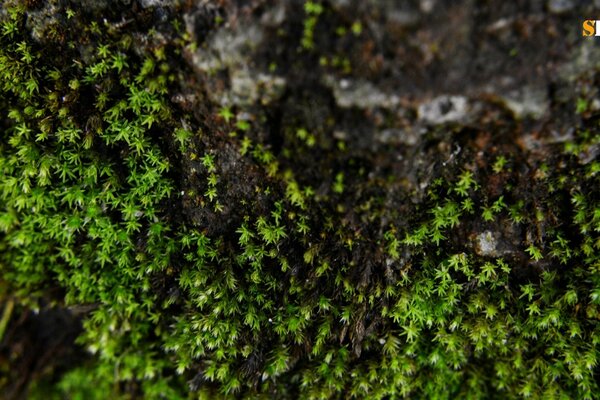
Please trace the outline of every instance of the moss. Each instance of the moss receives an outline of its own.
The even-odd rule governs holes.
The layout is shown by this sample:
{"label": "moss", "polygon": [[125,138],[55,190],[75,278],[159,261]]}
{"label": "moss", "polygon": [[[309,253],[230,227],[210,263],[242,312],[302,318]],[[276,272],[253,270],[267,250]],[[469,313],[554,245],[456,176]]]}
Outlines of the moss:
{"label": "moss", "polygon": [[[597,392],[598,322],[600,299],[600,241],[599,164],[593,155],[600,137],[593,118],[582,118],[572,140],[563,146],[547,145],[542,155],[511,144],[507,133],[524,127],[508,116],[503,125],[481,123],[481,130],[459,124],[425,132],[422,150],[431,168],[408,170],[396,157],[408,152],[399,145],[373,149],[345,137],[331,139],[336,129],[360,118],[334,104],[327,89],[307,78],[311,91],[298,85],[281,104],[247,106],[213,104],[206,96],[187,105],[176,100],[192,75],[181,59],[190,44],[173,26],[158,35],[146,14],[139,15],[121,6],[108,14],[106,25],[59,2],[52,38],[42,44],[28,35],[26,6],[4,3],[0,55],[2,140],[0,144],[0,261],[3,303],[36,310],[50,304],[72,309],[85,306],[78,344],[92,355],[76,362],[67,373],[52,372],[32,380],[29,397],[128,398],[319,398],[474,397],[593,398]],[[326,3],[306,2],[304,28],[294,40],[307,48],[297,62],[306,66],[328,50],[320,45],[328,36],[317,29],[325,18],[341,19]],[[365,33],[359,20],[346,23],[355,39]],[[492,249],[478,250],[477,235],[485,234]],[[123,30],[117,17],[122,11],[130,25]],[[334,34],[335,40],[347,41],[349,33]],[[487,128],[500,133],[492,139],[484,135]],[[192,89],[204,90],[201,82],[192,81]]]}

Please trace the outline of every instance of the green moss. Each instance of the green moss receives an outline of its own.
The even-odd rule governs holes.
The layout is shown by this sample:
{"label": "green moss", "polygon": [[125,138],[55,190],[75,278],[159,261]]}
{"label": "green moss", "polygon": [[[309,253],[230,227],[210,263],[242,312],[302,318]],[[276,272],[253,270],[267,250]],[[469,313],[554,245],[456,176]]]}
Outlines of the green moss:
{"label": "green moss", "polygon": [[[599,144],[597,128],[590,122],[551,160],[535,160],[530,174],[507,167],[506,157],[495,153],[491,163],[474,169],[467,155],[448,168],[437,170],[423,197],[412,203],[405,192],[400,202],[385,197],[401,177],[368,176],[374,161],[350,149],[335,150],[316,133],[289,126],[292,138],[278,151],[254,131],[258,129],[227,107],[205,104],[209,111],[201,117],[187,115],[170,100],[176,88],[180,48],[133,46],[131,41],[70,11],[63,23],[73,29],[63,41],[51,42],[70,57],[49,57],[53,49],[33,41],[25,28],[25,9],[8,6],[0,40],[1,116],[4,127],[0,144],[0,277],[8,299],[34,309],[46,302],[62,306],[87,305],[94,310],[85,315],[79,343],[94,356],[63,375],[32,383],[31,398],[201,398],[236,397],[259,398],[395,398],[403,396],[433,398],[593,398],[599,389],[597,379],[600,303],[600,240],[599,163],[580,157]],[[486,253],[476,251],[469,234],[487,230],[520,237],[517,244],[503,237],[505,248]],[[307,2],[303,47],[312,48],[317,18],[325,14],[320,3]],[[85,58],[69,45],[78,37],[93,52]],[[313,153],[331,157],[308,168]],[[353,22],[351,32],[361,36],[361,23]],[[227,135],[234,123],[240,134]]]}

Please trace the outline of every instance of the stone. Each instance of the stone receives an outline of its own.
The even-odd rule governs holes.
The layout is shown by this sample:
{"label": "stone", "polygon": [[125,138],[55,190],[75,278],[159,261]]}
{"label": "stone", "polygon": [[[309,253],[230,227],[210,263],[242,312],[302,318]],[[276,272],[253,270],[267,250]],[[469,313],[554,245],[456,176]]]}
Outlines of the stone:
{"label": "stone", "polygon": [[397,107],[400,101],[398,95],[391,95],[384,92],[368,81],[362,80],[355,81],[347,79],[338,80],[330,76],[325,78],[325,84],[333,89],[333,92],[337,105],[343,108],[348,108],[355,107],[365,109],[374,108],[378,107],[391,109]]}
{"label": "stone", "polygon": [[173,3],[171,0],[140,0],[140,4],[143,8],[158,7],[164,7],[169,5]]}
{"label": "stone", "polygon": [[475,251],[478,255],[492,257],[497,257],[499,254],[497,250],[498,242],[494,234],[490,231],[486,231],[481,233],[476,236],[475,245]]}
{"label": "stone", "polygon": [[547,113],[549,106],[548,94],[544,88],[527,86],[524,88],[509,92],[508,94],[502,97],[506,105],[518,119],[529,117],[536,119],[539,119]]}
{"label": "stone", "polygon": [[560,14],[568,12],[572,10],[575,6],[574,2],[571,0],[549,0],[548,3],[548,11],[554,14]]}
{"label": "stone", "polygon": [[419,140],[419,134],[415,130],[399,129],[385,129],[377,134],[377,139],[380,143],[387,144],[396,144],[401,143],[409,146],[413,146],[417,144]]}
{"label": "stone", "polygon": [[402,11],[398,10],[392,10],[388,15],[388,23],[389,23],[397,27],[402,27],[406,28],[408,27],[415,26],[419,21],[419,14],[415,12]]}
{"label": "stone", "polygon": [[232,73],[231,78],[231,96],[230,101],[235,104],[246,105],[250,105],[258,101],[262,104],[268,104],[280,98],[284,92],[286,85],[285,79],[273,75],[265,74],[254,74],[248,70],[237,70]]}
{"label": "stone", "polygon": [[428,124],[434,125],[452,122],[458,122],[462,121],[468,116],[469,104],[467,98],[463,96],[454,96],[442,95],[428,102],[422,103],[418,108],[418,118],[422,121]]}
{"label": "stone", "polygon": [[432,12],[436,5],[436,0],[421,0],[419,4],[420,11],[426,14],[428,14]]}

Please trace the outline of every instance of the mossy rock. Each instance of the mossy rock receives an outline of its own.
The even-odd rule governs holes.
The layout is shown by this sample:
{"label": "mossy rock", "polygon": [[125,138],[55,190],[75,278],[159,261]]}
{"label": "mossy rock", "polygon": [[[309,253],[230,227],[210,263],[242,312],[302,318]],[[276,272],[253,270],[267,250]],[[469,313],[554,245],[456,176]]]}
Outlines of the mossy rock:
{"label": "mossy rock", "polygon": [[582,5],[560,11],[536,1],[527,10],[495,1],[483,6],[470,3],[322,1],[180,2],[152,1],[89,2],[89,8],[66,1],[3,1],[0,16],[0,303],[4,311],[0,323],[0,386],[8,398],[375,398],[596,398],[599,388],[597,359],[600,339],[600,174],[597,87],[600,52],[572,30],[594,7]]}

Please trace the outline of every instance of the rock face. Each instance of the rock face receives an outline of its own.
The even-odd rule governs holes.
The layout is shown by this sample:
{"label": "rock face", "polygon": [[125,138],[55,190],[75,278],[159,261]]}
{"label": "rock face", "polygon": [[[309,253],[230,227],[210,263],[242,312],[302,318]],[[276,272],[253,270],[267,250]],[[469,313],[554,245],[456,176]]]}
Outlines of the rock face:
{"label": "rock face", "polygon": [[[454,122],[469,122],[480,110],[481,102],[488,108],[500,106],[513,113],[517,119],[548,121],[556,100],[556,90],[569,91],[567,82],[580,75],[582,68],[600,66],[600,50],[581,37],[578,15],[591,15],[596,9],[593,5],[568,1],[536,1],[523,8],[519,5],[501,4],[496,10],[467,1],[450,2],[429,1],[400,4],[392,2],[365,2],[348,0],[332,3],[334,15],[319,15],[317,20],[332,17],[332,22],[353,21],[350,27],[338,26],[337,36],[326,37],[325,26],[318,25],[320,31],[310,32],[320,41],[311,49],[303,48],[301,43],[293,44],[292,32],[302,30],[303,20],[309,17],[299,5],[270,1],[267,6],[231,6],[222,9],[222,23],[206,34],[199,27],[205,26],[215,11],[203,3],[189,11],[184,17],[189,35],[203,44],[188,54],[191,64],[207,82],[211,99],[220,104],[246,105],[276,102],[283,96],[294,96],[302,84],[327,88],[338,109],[369,110],[368,124],[383,129],[398,128],[404,124],[433,126]],[[401,118],[387,118],[385,127],[374,110],[405,115]],[[308,82],[298,77],[310,77]]]}
{"label": "rock face", "polygon": [[[236,106],[251,121],[268,121],[258,138],[262,141],[268,137],[283,145],[294,142],[293,132],[274,132],[283,126],[305,129],[313,134],[316,143],[329,148],[340,140],[350,145],[350,151],[379,151],[385,147],[396,155],[384,162],[419,196],[429,185],[431,153],[422,151],[433,137],[442,142],[435,148],[441,163],[455,162],[457,146],[449,131],[441,132],[445,127],[465,125],[482,128],[495,119],[502,120],[508,112],[512,118],[527,125],[546,126],[547,135],[535,138],[536,143],[552,142],[556,136],[565,137],[577,119],[563,111],[578,100],[572,82],[600,64],[600,48],[581,36],[578,15],[591,15],[596,9],[592,5],[567,1],[536,1],[526,6],[515,4],[479,5],[469,1],[448,2],[430,1],[404,3],[348,1],[331,2],[331,10],[315,13],[295,3],[268,1],[262,6],[252,3],[221,7],[203,2],[189,8],[184,15],[187,34],[197,42],[187,48],[186,57],[211,101],[222,106]],[[314,160],[315,170],[330,171],[333,165],[324,158]],[[561,118],[553,118],[556,112],[562,113]]]}

